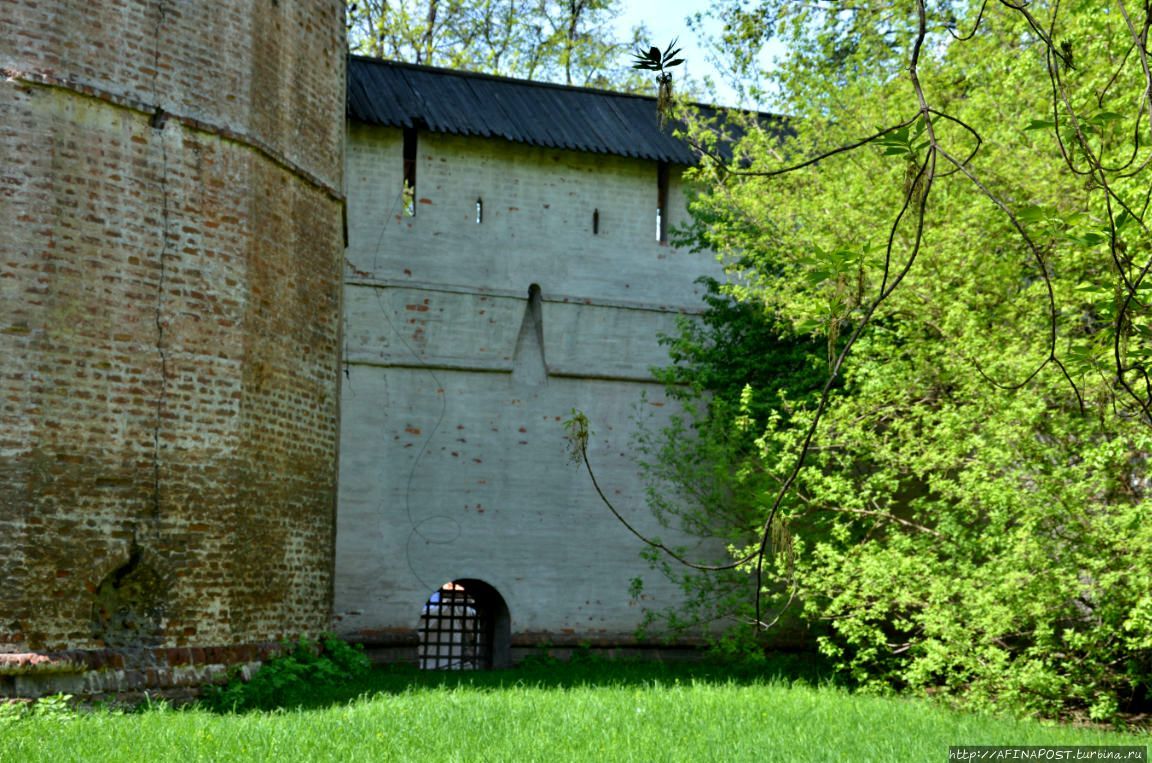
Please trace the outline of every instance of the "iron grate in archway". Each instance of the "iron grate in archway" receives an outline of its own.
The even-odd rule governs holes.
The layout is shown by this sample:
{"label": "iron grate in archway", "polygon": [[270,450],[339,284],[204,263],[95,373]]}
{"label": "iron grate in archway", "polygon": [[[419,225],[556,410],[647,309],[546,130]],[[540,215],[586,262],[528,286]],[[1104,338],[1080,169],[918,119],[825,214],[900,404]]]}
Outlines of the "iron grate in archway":
{"label": "iron grate in archway", "polygon": [[418,630],[419,641],[418,654],[420,669],[459,670],[487,669],[491,667],[491,647],[485,613],[474,598],[459,583],[449,582],[436,591],[424,606]]}

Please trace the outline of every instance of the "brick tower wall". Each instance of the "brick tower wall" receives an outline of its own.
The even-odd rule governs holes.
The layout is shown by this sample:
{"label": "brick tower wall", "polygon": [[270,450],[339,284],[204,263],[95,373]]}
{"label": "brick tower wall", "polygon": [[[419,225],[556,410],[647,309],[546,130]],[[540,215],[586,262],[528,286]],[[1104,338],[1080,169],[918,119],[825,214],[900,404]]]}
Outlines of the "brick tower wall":
{"label": "brick tower wall", "polygon": [[343,4],[338,0],[229,0],[225,2],[6,0],[0,8],[0,215],[0,693],[18,693],[31,665],[134,668],[249,659],[261,643],[325,630],[330,618],[337,432],[344,91]]}

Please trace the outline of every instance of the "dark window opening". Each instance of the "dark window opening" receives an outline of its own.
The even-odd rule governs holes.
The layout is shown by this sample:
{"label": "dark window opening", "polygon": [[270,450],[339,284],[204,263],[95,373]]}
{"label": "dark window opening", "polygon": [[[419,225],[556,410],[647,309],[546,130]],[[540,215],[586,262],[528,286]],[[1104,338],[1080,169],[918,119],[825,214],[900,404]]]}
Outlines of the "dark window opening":
{"label": "dark window opening", "polygon": [[593,226],[593,234],[598,235],[599,231],[600,217],[598,209],[595,209],[593,215],[592,228]]}
{"label": "dark window opening", "polygon": [[482,224],[483,220],[483,202],[481,198],[476,199],[475,216],[475,220],[476,224]]}
{"label": "dark window opening", "polygon": [[418,660],[420,669],[437,670],[471,670],[507,667],[509,663],[510,623],[507,607],[499,593],[489,585],[480,580],[456,580],[443,584],[424,604],[418,629]]}
{"label": "dark window opening", "polygon": [[405,215],[414,216],[416,207],[416,170],[417,148],[417,131],[415,127],[403,129],[403,182],[402,195]]}
{"label": "dark window opening", "polygon": [[663,243],[667,242],[668,200],[669,176],[669,165],[665,162],[659,162],[657,168],[657,183],[658,187],[657,210],[657,241]]}

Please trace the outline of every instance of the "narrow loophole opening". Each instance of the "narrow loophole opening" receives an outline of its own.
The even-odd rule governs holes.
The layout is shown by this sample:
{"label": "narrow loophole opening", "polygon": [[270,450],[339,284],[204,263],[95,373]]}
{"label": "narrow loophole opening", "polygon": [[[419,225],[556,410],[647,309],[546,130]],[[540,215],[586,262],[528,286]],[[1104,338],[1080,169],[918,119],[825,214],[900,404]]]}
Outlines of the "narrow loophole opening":
{"label": "narrow loophole opening", "polygon": [[413,127],[403,129],[403,176],[402,197],[404,214],[408,216],[414,216],[416,209],[416,170],[417,148],[417,130]]}
{"label": "narrow loophole opening", "polygon": [[669,183],[669,166],[667,162],[659,162],[657,168],[657,183],[658,187],[656,221],[656,240],[662,243],[667,242],[667,224],[668,216],[667,212]]}

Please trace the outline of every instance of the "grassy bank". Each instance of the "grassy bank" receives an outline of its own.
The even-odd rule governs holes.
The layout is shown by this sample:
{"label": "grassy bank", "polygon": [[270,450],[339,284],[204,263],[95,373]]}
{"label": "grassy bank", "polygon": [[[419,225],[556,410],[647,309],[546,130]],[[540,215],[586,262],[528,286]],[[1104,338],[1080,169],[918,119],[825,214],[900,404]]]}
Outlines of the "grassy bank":
{"label": "grassy bank", "polygon": [[857,696],[835,687],[792,683],[777,674],[703,666],[597,665],[550,665],[491,674],[422,674],[407,670],[376,671],[359,682],[284,710],[231,714],[159,708],[133,713],[50,714],[0,723],[0,761],[614,761],[946,761],[950,744],[1058,745],[1147,744],[1148,737],[956,713],[928,702]]}

